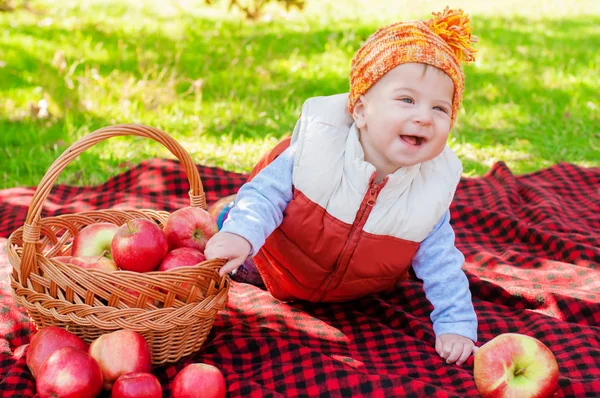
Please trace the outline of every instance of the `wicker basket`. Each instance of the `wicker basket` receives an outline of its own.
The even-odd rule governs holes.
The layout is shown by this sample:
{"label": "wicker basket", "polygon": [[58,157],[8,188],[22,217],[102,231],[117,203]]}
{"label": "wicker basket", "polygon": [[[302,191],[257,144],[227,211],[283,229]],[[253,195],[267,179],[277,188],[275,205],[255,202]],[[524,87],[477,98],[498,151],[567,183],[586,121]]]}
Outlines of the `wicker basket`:
{"label": "wicker basket", "polygon": [[60,262],[52,257],[70,254],[72,238],[81,228],[96,222],[109,222],[118,225],[135,218],[144,218],[156,221],[163,227],[169,215],[166,211],[142,210],[98,210],[41,219],[42,206],[61,171],[82,152],[100,141],[116,136],[134,135],[152,139],[163,145],[178,158],[185,170],[189,181],[191,206],[206,208],[205,197],[197,168],[187,152],[171,137],[158,129],[141,125],[117,125],[100,129],[82,138],[66,150],[50,167],[41,181],[33,197],[24,225],[12,233],[8,241],[8,258],[14,269],[11,275],[11,288],[16,302],[23,306],[38,329],[53,325],[65,328],[79,336],[89,343],[103,334],[122,329],[135,330],[145,337],[152,351],[152,363],[156,365],[175,362],[199,349],[207,337],[217,314],[226,305],[230,283],[229,278],[219,276],[218,271],[224,264],[225,260],[210,260],[191,267],[182,267],[163,272],[138,273],[127,271],[109,271],[81,268]]}

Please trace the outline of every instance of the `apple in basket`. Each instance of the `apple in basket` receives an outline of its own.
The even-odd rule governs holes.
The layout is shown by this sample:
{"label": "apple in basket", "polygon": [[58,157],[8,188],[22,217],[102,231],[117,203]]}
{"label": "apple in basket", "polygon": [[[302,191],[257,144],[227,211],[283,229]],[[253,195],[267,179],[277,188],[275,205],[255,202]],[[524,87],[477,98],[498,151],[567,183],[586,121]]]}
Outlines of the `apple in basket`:
{"label": "apple in basket", "polygon": [[111,392],[111,398],[162,398],[162,386],[156,377],[150,373],[134,372],[122,375],[115,382]]}
{"label": "apple in basket", "polygon": [[96,269],[110,271],[114,271],[119,270],[115,262],[109,258],[108,258],[101,255],[97,256],[84,256],[80,257],[70,256],[57,256],[52,258],[63,263],[74,265],[82,268],[91,269]]}
{"label": "apple in basket", "polygon": [[[182,248],[177,248],[171,251],[165,256],[158,269],[160,271],[168,271],[168,270],[184,266],[192,266],[198,264],[206,259],[203,253],[195,249],[187,247],[180,247]],[[188,283],[184,283],[180,286],[185,289],[189,288]],[[184,300],[188,297],[179,297],[177,297]]]}
{"label": "apple in basket", "polygon": [[111,246],[113,258],[119,268],[130,271],[141,272],[147,272],[155,270],[159,265],[168,250],[167,238],[160,227],[153,221],[146,219],[139,218],[128,221],[119,228],[113,238]]}
{"label": "apple in basket", "polygon": [[47,358],[40,368],[36,382],[37,395],[41,398],[60,397],[65,398],[88,397],[95,397],[99,395],[102,390],[103,376],[100,368],[97,362],[86,352],[73,347],[62,347]]}
{"label": "apple in basket", "polygon": [[552,352],[540,341],[527,335],[512,333],[506,333],[495,337],[480,348],[474,356],[474,379],[478,390],[483,398],[499,398],[503,397],[536,398],[552,397],[558,388],[558,380],[559,372],[556,360]]}
{"label": "apple in basket", "polygon": [[101,368],[104,380],[104,390],[110,390],[117,379],[122,375],[133,372],[138,372],[149,373],[151,369],[151,353],[148,345],[144,337],[134,331],[124,329],[115,331],[101,336],[92,342],[89,348],[90,355],[97,361]]}
{"label": "apple in basket", "polygon": [[91,224],[83,228],[74,238],[71,251],[71,255],[78,257],[87,256],[96,256],[105,255],[110,256],[111,244],[113,238],[119,227],[114,224],[106,222],[100,222]]}
{"label": "apple in basket", "polygon": [[224,376],[218,368],[210,364],[198,363],[194,363],[186,366],[177,374],[171,385],[172,395],[173,398],[194,398],[198,397],[209,398],[221,398],[226,396],[226,384]]}
{"label": "apple in basket", "polygon": [[38,331],[31,340],[26,355],[26,362],[34,378],[37,378],[39,369],[47,358],[57,350],[64,347],[73,347],[87,352],[89,346],[82,339],[62,328],[55,326],[49,326]]}
{"label": "apple in basket", "polygon": [[199,250],[203,252],[207,242],[212,236],[218,232],[218,227],[212,216],[204,209],[197,207],[186,207],[173,212],[168,218],[164,228],[164,232],[167,237],[170,249],[182,247],[189,247]]}
{"label": "apple in basket", "polygon": [[158,269],[160,271],[166,271],[175,268],[183,266],[192,266],[204,261],[206,259],[204,255],[201,251],[192,248],[186,247],[181,247],[173,250],[167,253],[167,254],[163,259]]}

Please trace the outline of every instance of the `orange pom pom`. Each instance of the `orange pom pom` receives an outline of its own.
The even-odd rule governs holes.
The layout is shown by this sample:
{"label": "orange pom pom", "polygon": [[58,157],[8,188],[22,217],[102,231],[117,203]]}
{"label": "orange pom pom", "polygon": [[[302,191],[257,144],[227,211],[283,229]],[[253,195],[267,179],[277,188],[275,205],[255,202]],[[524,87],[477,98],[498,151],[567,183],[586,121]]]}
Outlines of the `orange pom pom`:
{"label": "orange pom pom", "polygon": [[460,9],[452,10],[447,6],[442,12],[432,13],[434,17],[427,21],[429,26],[432,31],[443,39],[452,49],[455,55],[459,61],[467,63],[476,60],[473,55],[476,51],[471,44],[478,42],[478,37],[471,35],[472,29],[469,16]]}

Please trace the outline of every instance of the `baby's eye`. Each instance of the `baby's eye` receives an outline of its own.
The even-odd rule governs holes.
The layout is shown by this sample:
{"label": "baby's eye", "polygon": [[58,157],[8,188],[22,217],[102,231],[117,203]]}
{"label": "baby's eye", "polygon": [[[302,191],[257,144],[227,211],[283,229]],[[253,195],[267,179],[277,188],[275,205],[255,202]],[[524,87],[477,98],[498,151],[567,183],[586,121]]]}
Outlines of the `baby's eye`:
{"label": "baby's eye", "polygon": [[437,106],[432,109],[437,110],[445,113],[448,114],[448,111],[443,107]]}
{"label": "baby's eye", "polygon": [[414,102],[410,97],[403,97],[399,98],[400,101],[411,104]]}

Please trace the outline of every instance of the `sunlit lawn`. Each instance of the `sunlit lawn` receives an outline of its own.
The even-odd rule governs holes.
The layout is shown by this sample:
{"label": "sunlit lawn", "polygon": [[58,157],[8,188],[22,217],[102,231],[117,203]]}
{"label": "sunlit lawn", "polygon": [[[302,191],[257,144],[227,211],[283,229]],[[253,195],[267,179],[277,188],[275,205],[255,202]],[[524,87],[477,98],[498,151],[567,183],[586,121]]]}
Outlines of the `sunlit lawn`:
{"label": "sunlit lawn", "polygon": [[[442,10],[447,1],[404,1],[374,0],[334,1],[310,0],[306,12],[286,14],[274,7],[269,18],[256,22],[243,22],[237,15],[225,12],[223,7],[206,7],[195,1],[78,1],[31,1],[36,12],[25,10],[0,15],[0,188],[37,184],[50,164],[74,141],[97,128],[116,123],[142,123],[156,126],[172,134],[188,150],[196,162],[237,171],[248,171],[263,152],[292,129],[305,98],[347,91],[350,60],[355,50],[378,26],[404,18],[427,18],[432,10]],[[471,13],[479,40],[477,62],[466,69],[467,85],[463,107],[449,144],[463,159],[466,175],[482,175],[495,162],[504,160],[515,173],[534,171],[562,161],[587,166],[600,166],[600,1],[594,0],[469,1],[453,2]],[[60,182],[79,185],[100,183],[132,164],[149,158],[171,156],[162,146],[146,139],[114,138],[87,151],[62,174]],[[44,117],[44,103],[49,115]]]}

